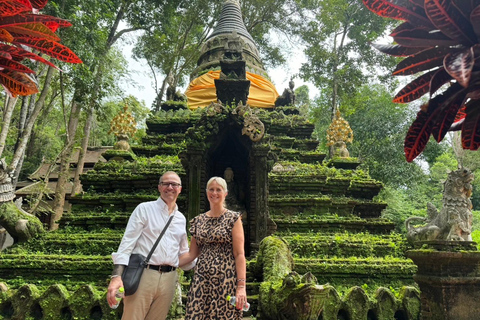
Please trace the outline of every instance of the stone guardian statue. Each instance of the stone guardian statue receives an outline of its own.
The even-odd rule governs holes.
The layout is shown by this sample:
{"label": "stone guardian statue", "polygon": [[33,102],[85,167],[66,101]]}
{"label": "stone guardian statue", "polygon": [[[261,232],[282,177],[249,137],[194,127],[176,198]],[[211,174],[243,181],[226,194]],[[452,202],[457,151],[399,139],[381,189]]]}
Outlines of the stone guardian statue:
{"label": "stone guardian statue", "polygon": [[[472,204],[470,199],[472,192],[472,187],[471,183],[474,178],[473,172],[466,168],[461,168],[457,170],[450,172],[444,184],[443,201],[442,199],[443,208],[439,211],[431,202],[427,206],[427,217],[410,217],[405,222],[407,233],[407,240],[411,243],[418,241],[443,240],[450,241],[472,241],[471,232],[473,218],[472,211]],[[413,226],[419,223],[425,224],[422,226]]]}

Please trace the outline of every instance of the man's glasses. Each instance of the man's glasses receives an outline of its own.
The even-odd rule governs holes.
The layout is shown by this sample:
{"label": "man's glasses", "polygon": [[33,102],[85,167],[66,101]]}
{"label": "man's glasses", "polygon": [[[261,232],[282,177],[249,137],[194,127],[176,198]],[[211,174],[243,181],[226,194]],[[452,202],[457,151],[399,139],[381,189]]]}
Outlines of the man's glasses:
{"label": "man's glasses", "polygon": [[181,186],[182,185],[178,183],[166,182],[161,182],[160,185],[164,187],[167,187],[172,186],[172,188],[177,188]]}

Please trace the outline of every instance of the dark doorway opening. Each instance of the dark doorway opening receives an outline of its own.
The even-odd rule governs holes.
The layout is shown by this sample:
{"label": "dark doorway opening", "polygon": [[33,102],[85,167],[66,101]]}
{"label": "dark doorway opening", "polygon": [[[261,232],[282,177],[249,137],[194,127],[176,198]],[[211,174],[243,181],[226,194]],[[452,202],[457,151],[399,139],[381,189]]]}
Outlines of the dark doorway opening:
{"label": "dark doorway opening", "polygon": [[[224,131],[218,134],[216,142],[207,154],[206,178],[207,182],[211,177],[216,176],[224,178],[227,182],[228,193],[226,201],[227,208],[235,211],[242,212],[242,220],[244,225],[246,253],[249,252],[250,227],[249,206],[250,201],[249,188],[250,181],[249,178],[250,173],[249,162],[251,143],[249,139],[241,135],[241,129],[235,124],[231,123]],[[209,203],[205,200],[205,211],[209,211]]]}
{"label": "dark doorway opening", "polygon": [[406,311],[401,310],[397,310],[394,316],[394,319],[397,320],[408,320],[408,318],[405,312]]}

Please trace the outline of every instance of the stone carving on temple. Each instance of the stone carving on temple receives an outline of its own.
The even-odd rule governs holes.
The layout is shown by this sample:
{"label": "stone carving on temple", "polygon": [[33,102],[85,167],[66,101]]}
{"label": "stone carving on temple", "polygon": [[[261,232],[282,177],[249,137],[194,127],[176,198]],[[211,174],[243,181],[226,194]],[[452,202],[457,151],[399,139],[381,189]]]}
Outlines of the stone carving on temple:
{"label": "stone carving on temple", "polygon": [[12,182],[12,176],[5,159],[4,158],[0,160],[0,203],[1,203],[13,200],[15,197],[14,188]]}
{"label": "stone carving on temple", "polygon": [[245,135],[250,138],[251,141],[256,142],[260,141],[263,137],[265,133],[265,127],[261,120],[255,115],[253,111],[248,104],[244,105],[240,101],[240,103],[234,111],[232,111],[232,114],[237,114],[244,118],[244,125],[242,129],[242,135]]}
{"label": "stone carving on temple", "polygon": [[[410,217],[405,222],[407,233],[407,238],[410,243],[418,241],[444,240],[449,241],[471,241],[472,216],[472,204],[470,199],[472,192],[472,183],[474,176],[472,172],[466,168],[460,168],[460,169],[450,172],[444,184],[444,189],[442,203],[443,206],[439,212],[431,202],[427,206],[427,217]],[[422,226],[413,226],[420,223],[425,224]]]}

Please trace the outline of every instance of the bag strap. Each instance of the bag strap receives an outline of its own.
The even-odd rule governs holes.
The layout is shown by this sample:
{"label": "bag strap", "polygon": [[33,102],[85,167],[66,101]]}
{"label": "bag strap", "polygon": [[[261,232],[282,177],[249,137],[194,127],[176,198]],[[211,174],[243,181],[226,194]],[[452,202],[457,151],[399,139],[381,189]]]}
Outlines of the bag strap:
{"label": "bag strap", "polygon": [[166,224],[156,241],[149,253],[144,262],[145,265],[147,265],[153,253],[158,245],[160,241],[174,217],[175,213],[169,218],[169,219]]}

